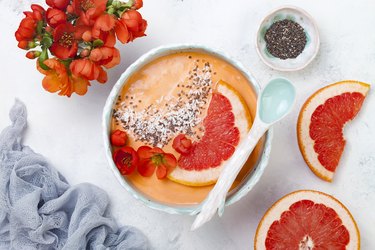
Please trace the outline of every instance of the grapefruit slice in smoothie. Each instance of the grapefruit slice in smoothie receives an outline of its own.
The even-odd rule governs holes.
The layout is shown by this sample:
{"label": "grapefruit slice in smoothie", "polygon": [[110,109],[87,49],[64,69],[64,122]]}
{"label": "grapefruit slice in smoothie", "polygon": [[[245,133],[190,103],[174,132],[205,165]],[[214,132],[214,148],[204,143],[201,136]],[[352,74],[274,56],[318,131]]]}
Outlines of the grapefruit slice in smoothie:
{"label": "grapefruit slice in smoothie", "polygon": [[239,92],[227,83],[220,80],[216,87],[216,91],[212,95],[211,101],[207,110],[207,114],[203,121],[204,131],[203,137],[199,140],[194,142],[189,152],[180,156],[178,162],[178,167],[167,177],[170,179],[181,184],[193,186],[200,186],[209,185],[215,183],[219,176],[223,165],[222,163],[230,158],[233,154],[237,145],[241,139],[248,131],[252,124],[250,112]]}
{"label": "grapefruit slice in smoothie", "polygon": [[[126,146],[131,147],[136,150],[143,146],[162,149],[166,153],[173,154],[181,163],[166,178],[161,180],[154,174],[148,177],[143,176],[137,171],[123,177],[131,187],[151,200],[166,204],[191,205],[200,203],[208,194],[219,176],[223,163],[230,158],[239,142],[248,131],[252,124],[251,117],[255,117],[256,107],[256,93],[245,75],[231,64],[220,58],[206,53],[196,52],[179,52],[163,56],[151,61],[139,69],[129,78],[119,94],[113,109],[111,131],[122,130],[128,135]],[[264,142],[264,137],[257,146],[239,174],[233,186],[235,188],[248,177],[256,165],[263,150]],[[179,142],[174,146],[174,141]],[[118,150],[114,145],[113,150]]]}

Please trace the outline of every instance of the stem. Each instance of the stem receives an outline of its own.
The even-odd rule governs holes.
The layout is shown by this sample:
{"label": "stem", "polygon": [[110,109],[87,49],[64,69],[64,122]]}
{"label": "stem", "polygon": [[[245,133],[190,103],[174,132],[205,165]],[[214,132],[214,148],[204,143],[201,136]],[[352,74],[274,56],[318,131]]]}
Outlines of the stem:
{"label": "stem", "polygon": [[41,55],[39,56],[38,61],[40,67],[45,70],[50,70],[50,68],[44,64],[44,61],[48,59],[48,52],[47,48],[43,46],[42,49]]}
{"label": "stem", "polygon": [[69,67],[72,61],[72,59],[68,59],[64,60],[60,60],[63,65],[64,63],[64,65],[68,70],[69,68]]}
{"label": "stem", "polygon": [[41,35],[42,33],[43,28],[44,24],[43,21],[38,21],[37,24],[36,30],[38,35]]}

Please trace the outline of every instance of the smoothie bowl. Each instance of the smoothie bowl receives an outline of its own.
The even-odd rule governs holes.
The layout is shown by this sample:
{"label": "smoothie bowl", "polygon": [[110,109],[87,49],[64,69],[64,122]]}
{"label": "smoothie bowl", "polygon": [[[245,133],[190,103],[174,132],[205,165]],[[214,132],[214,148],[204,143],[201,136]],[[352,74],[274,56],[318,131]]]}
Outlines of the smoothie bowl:
{"label": "smoothie bowl", "polygon": [[[136,198],[152,208],[175,214],[195,214],[200,212],[201,204],[214,185],[221,171],[224,162],[229,159],[242,139],[251,127],[256,110],[256,102],[260,87],[254,78],[238,63],[222,53],[203,46],[191,45],[174,45],[154,49],[142,56],[123,73],[113,88],[106,102],[103,113],[103,132],[106,155],[110,166],[121,185]],[[271,146],[272,131],[268,131],[260,141],[243,167],[227,196],[226,205],[236,202],[249,192],[259,179],[267,165]],[[125,134],[126,147],[113,142],[113,132]],[[130,171],[124,170],[124,163]]]}

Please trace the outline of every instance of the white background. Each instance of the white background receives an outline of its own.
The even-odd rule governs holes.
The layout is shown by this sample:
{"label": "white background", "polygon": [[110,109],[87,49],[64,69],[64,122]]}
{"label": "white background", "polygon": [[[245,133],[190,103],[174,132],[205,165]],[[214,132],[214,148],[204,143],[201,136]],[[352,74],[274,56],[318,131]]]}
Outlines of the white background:
{"label": "white background", "polygon": [[[154,249],[252,249],[254,234],[258,223],[266,209],[282,196],[297,189],[315,189],[334,195],[350,209],[360,228],[362,249],[375,249],[375,97],[372,89],[356,119],[345,128],[347,143],[345,151],[333,183],[327,183],[315,177],[305,164],[298,149],[295,127],[299,109],[309,95],[326,84],[346,79],[353,79],[371,83],[375,80],[375,2],[371,0],[353,1],[331,0],[301,1],[251,0],[234,1],[214,0],[145,0],[144,7],[141,12],[148,21],[147,37],[125,46],[119,44],[122,58],[121,65],[110,71],[108,81],[104,86],[94,82],[84,98],[74,95],[70,99],[45,92],[41,85],[42,75],[35,69],[35,62],[24,58],[24,51],[17,48],[14,33],[22,16],[21,12],[29,9],[30,1],[12,0],[0,0],[0,73],[0,129],[9,124],[8,112],[16,97],[27,104],[29,116],[29,125],[24,143],[46,156],[53,165],[73,184],[88,182],[95,184],[107,191],[111,200],[111,211],[119,224],[129,224],[140,228],[149,238]],[[247,196],[237,203],[227,208],[223,218],[217,218],[196,232],[188,231],[194,218],[187,216],[171,215],[152,210],[130,196],[118,183],[109,169],[104,155],[101,131],[102,108],[113,85],[124,70],[142,54],[159,45],[188,42],[199,43],[221,49],[243,63],[262,85],[274,77],[283,76],[292,80],[297,88],[297,102],[292,114],[275,127],[270,163],[259,183]],[[303,8],[315,18],[320,32],[321,48],[316,59],[306,69],[293,73],[283,73],[272,70],[263,64],[256,53],[254,45],[256,30],[262,18],[273,9],[284,4],[292,4]]]}

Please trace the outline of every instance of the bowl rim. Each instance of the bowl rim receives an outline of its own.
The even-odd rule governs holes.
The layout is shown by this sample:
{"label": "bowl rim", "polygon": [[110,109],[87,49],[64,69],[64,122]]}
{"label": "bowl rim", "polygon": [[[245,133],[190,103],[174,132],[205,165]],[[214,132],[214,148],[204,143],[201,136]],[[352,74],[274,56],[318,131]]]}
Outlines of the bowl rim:
{"label": "bowl rim", "polygon": [[[319,51],[320,47],[320,36],[318,27],[316,22],[314,19],[308,12],[301,8],[296,6],[290,5],[283,5],[274,9],[264,16],[261,20],[256,30],[255,43],[256,50],[258,55],[265,64],[271,68],[280,71],[286,72],[290,72],[297,71],[303,69],[309,65],[314,59],[317,55]],[[258,40],[261,28],[263,25],[266,19],[267,19],[271,16],[280,11],[284,9],[292,9],[303,14],[304,15],[309,19],[313,26],[314,30],[317,35],[316,43],[316,47],[314,52],[310,58],[303,64],[299,66],[292,68],[285,68],[276,66],[272,64],[267,60],[265,58],[258,45]]]}
{"label": "bowl rim", "polygon": [[[251,74],[238,62],[223,52],[204,45],[192,44],[172,44],[154,48],[141,56],[124,71],[114,85],[107,99],[103,109],[102,120],[102,133],[104,144],[105,153],[109,166],[116,178],[125,189],[136,199],[141,201],[150,208],[172,214],[181,214],[196,215],[201,209],[202,203],[187,206],[171,205],[152,200],[131,186],[119,172],[112,159],[112,154],[109,139],[109,134],[113,105],[119,93],[130,76],[136,71],[145,65],[159,57],[177,52],[188,51],[201,51],[215,56],[224,60],[240,71],[246,78],[258,97],[261,88],[259,84]],[[227,206],[232,204],[239,200],[251,190],[259,180],[268,164],[270,154],[273,131],[271,127],[265,135],[264,146],[257,163],[249,175],[247,180],[240,185],[236,192],[228,195],[225,205]]]}

